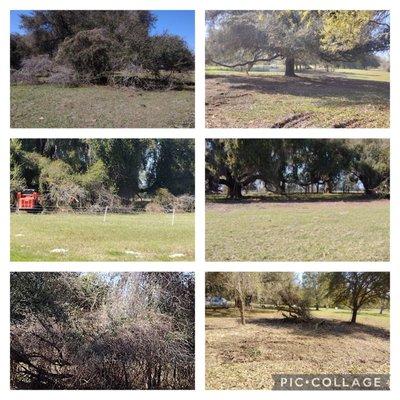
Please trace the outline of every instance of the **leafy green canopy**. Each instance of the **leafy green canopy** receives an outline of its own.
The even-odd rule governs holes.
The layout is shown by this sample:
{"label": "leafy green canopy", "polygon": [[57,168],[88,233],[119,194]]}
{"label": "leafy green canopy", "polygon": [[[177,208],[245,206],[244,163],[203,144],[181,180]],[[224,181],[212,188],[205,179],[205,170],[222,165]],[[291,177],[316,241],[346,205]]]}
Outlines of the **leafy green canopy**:
{"label": "leafy green canopy", "polygon": [[207,12],[206,58],[208,62],[229,67],[246,66],[250,68],[257,62],[269,62],[275,59],[286,59],[286,75],[294,75],[294,63],[300,63],[309,64],[317,62],[353,61],[374,53],[388,50],[390,45],[389,11],[314,11],[294,10],[266,11],[211,11]]}
{"label": "leafy green canopy", "polygon": [[351,323],[356,323],[358,312],[363,308],[380,305],[385,301],[386,308],[390,302],[390,274],[386,272],[336,272],[332,273],[316,272],[304,272],[299,274],[284,272],[208,272],[206,276],[206,296],[224,296],[229,300],[233,300],[240,311],[242,324],[246,323],[246,311],[253,303],[280,311],[283,317],[305,322],[311,319],[310,308],[314,306],[317,312],[322,307],[332,306],[346,307],[351,310]]}
{"label": "leafy green canopy", "polygon": [[345,186],[350,183],[354,186],[360,182],[366,194],[377,194],[390,195],[390,148],[389,141],[376,139],[365,140],[319,139],[208,139],[206,143],[206,190],[210,192],[218,192],[222,184],[228,188],[228,198],[241,198],[243,189],[249,188],[258,181],[263,183],[266,190],[274,193],[285,194],[292,192],[307,192],[320,189],[331,193],[335,190],[344,190]]}
{"label": "leafy green canopy", "polygon": [[133,198],[143,192],[153,193],[161,188],[165,188],[174,195],[194,194],[194,141],[187,139],[22,139],[12,139],[11,144],[11,163],[10,167],[11,195],[27,187],[38,189],[45,198],[46,204],[58,206],[72,203],[82,205],[109,205],[114,201],[131,202]]}

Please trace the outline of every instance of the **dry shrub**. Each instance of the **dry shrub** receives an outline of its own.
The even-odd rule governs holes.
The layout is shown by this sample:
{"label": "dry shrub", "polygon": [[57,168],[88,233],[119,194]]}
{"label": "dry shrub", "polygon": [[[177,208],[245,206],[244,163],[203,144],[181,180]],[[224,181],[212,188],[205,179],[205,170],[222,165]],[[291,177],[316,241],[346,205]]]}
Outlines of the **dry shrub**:
{"label": "dry shrub", "polygon": [[22,61],[22,71],[38,77],[48,77],[52,70],[53,66],[53,62],[48,55],[37,55]]}
{"label": "dry shrub", "polygon": [[277,310],[281,311],[283,316],[287,319],[295,320],[300,322],[303,321],[307,321],[311,319],[311,316],[308,302],[302,298],[300,294],[293,288],[289,286],[282,289],[277,293],[278,297],[276,300],[276,306]]}
{"label": "dry shrub", "polygon": [[51,84],[64,86],[69,87],[73,87],[78,86],[79,82],[77,75],[72,67],[68,66],[61,65],[57,65],[46,81],[47,83]]}
{"label": "dry shrub", "polygon": [[175,210],[178,212],[194,212],[195,208],[195,196],[186,194],[176,197],[176,199],[174,205]]}
{"label": "dry shrub", "polygon": [[11,387],[15,389],[194,389],[194,280],[192,275],[180,273],[129,273],[105,274],[47,273],[16,273],[11,275]]}
{"label": "dry shrub", "polygon": [[176,197],[171,193],[170,193],[168,189],[164,188],[159,188],[155,193],[154,197],[153,198],[153,202],[157,204],[163,208],[165,210],[170,210],[175,207],[174,206],[176,201]]}
{"label": "dry shrub", "polygon": [[159,204],[155,202],[151,202],[146,205],[145,210],[148,213],[161,213],[165,211],[163,207]]}
{"label": "dry shrub", "polygon": [[20,83],[29,84],[35,84],[44,83],[46,78],[50,75],[53,67],[53,63],[48,55],[39,55],[23,60],[21,69],[11,72],[11,82],[16,84]]}

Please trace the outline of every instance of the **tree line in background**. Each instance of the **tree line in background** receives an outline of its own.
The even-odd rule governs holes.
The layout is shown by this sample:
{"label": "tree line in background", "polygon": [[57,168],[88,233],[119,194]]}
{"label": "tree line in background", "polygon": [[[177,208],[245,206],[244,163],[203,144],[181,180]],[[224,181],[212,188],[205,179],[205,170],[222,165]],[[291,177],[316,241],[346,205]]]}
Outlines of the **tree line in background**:
{"label": "tree line in background", "polygon": [[390,196],[390,144],[388,140],[372,139],[263,139],[206,139],[206,193],[220,193],[222,184],[228,188],[228,197],[232,199],[241,199],[244,189],[252,189],[257,182],[262,182],[266,191],[283,195],[293,193],[312,193],[340,191],[345,192],[362,189],[366,195]]}
{"label": "tree line in background", "polygon": [[239,66],[249,72],[256,63],[269,63],[275,60],[283,60],[285,64],[285,76],[294,77],[296,69],[307,68],[312,65],[360,67],[376,66],[378,59],[376,53],[387,51],[390,47],[390,32],[389,11],[355,10],[285,10],[263,11],[259,10],[243,11],[225,11],[215,10],[206,12],[207,28],[206,61],[211,64],[234,68]]}
{"label": "tree line in background", "polygon": [[314,307],[316,311],[323,307],[345,307],[351,310],[351,323],[356,323],[358,313],[361,309],[370,307],[379,308],[381,312],[390,306],[390,275],[386,272],[307,272],[300,274],[280,272],[211,272],[206,274],[206,296],[223,296],[233,301],[240,312],[242,325],[246,323],[246,311],[255,303],[267,307],[271,307],[282,313],[283,317],[290,320],[307,321],[311,319],[310,309]]}
{"label": "tree line in background", "polygon": [[11,274],[11,387],[15,389],[194,389],[194,275],[189,273],[164,272],[140,273],[107,273],[26,272]]}
{"label": "tree line in background", "polygon": [[140,72],[149,72],[156,80],[161,80],[160,73],[166,71],[170,78],[172,73],[194,70],[194,55],[181,37],[165,33],[157,35],[150,35],[151,28],[156,24],[156,16],[150,11],[142,11],[48,10],[49,11],[33,11],[29,14],[21,14],[21,26],[27,34],[10,34],[10,60],[13,82],[62,84],[69,85],[91,83],[99,84],[112,83],[120,77],[116,83],[139,84],[138,76]]}
{"label": "tree line in background", "polygon": [[135,206],[143,196],[153,199],[152,203],[147,204],[148,211],[161,211],[165,208],[173,206],[184,211],[194,211],[194,140],[188,139],[12,139],[10,145],[10,180],[11,204],[15,204],[15,196],[17,192],[27,188],[35,189],[40,192],[42,207],[55,208],[67,207],[76,208],[86,207],[94,210],[107,206],[111,209],[126,206]]}

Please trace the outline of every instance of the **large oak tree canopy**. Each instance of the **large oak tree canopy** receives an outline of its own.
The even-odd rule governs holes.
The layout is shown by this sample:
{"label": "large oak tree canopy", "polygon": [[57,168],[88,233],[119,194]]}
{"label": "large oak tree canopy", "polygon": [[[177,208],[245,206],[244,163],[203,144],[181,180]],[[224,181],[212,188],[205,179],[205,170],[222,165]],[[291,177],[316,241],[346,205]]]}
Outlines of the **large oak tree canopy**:
{"label": "large oak tree canopy", "polygon": [[343,188],[348,182],[354,186],[357,182],[361,182],[366,194],[390,195],[390,148],[389,141],[376,139],[365,140],[319,139],[207,139],[206,144],[206,192],[219,192],[221,184],[228,188],[228,197],[232,199],[238,199],[242,197],[242,190],[249,187],[257,181],[263,182],[266,190],[273,193],[282,194],[287,194],[291,191],[300,192],[308,192],[314,189],[332,193],[334,189]]}
{"label": "large oak tree canopy", "polygon": [[269,62],[275,59],[282,59],[285,63],[285,76],[295,76],[295,64],[300,63],[344,61],[354,61],[366,55],[388,50],[390,46],[390,36],[389,11],[309,11],[293,10],[267,11],[253,10],[251,11],[209,11],[206,16],[207,22],[206,57],[209,63],[229,67],[245,67],[249,69],[258,62]]}
{"label": "large oak tree canopy", "polygon": [[358,311],[364,306],[375,302],[379,299],[385,299],[390,297],[390,274],[387,272],[334,272],[329,274],[329,283],[328,292],[332,299],[338,304],[342,304],[350,308],[352,313],[351,323],[355,323],[357,318]]}

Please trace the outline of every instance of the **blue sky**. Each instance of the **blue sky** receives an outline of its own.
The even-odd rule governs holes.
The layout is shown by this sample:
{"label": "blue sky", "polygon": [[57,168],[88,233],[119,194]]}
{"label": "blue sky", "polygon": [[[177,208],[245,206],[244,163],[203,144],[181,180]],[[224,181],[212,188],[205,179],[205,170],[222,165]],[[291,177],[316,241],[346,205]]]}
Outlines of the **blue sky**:
{"label": "blue sky", "polygon": [[[152,12],[157,16],[157,21],[155,26],[151,32],[152,35],[162,33],[167,30],[169,33],[181,36],[187,43],[190,49],[194,51],[195,43],[195,31],[194,27],[195,15],[194,11],[190,10],[156,10]],[[20,14],[29,14],[31,11],[25,11],[15,10],[11,12],[11,28],[10,26],[11,33],[24,33],[20,28]]]}

